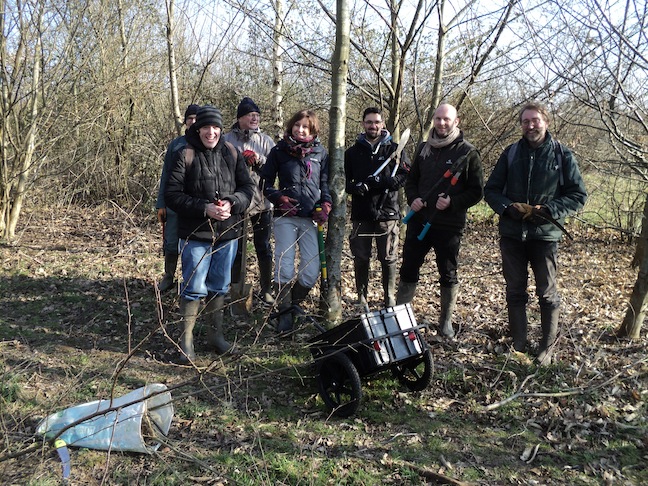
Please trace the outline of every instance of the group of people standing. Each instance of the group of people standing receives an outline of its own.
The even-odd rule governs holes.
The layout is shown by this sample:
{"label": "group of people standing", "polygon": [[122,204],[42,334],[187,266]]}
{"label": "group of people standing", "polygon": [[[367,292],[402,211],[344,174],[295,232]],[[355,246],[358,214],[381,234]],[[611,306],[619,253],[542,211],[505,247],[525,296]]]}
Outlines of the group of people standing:
{"label": "group of people standing", "polygon": [[[467,210],[484,198],[500,218],[500,245],[510,328],[514,350],[524,352],[527,346],[528,265],[533,270],[540,304],[542,337],[537,360],[541,364],[550,364],[557,337],[560,300],[556,284],[558,243],[564,218],[584,206],[587,194],[573,153],[553,139],[548,131],[549,115],[543,106],[531,102],[519,112],[523,138],[503,151],[486,185],[479,151],[463,137],[455,107],[444,102],[435,109],[432,128],[425,142],[418,145],[412,163],[404,152],[395,157],[398,145],[392,138],[378,108],[366,108],[362,118],[363,131],[345,154],[346,192],[351,195],[351,230],[348,243],[353,257],[358,304],[366,306],[373,244],[381,267],[385,307],[413,301],[421,269],[430,250],[434,249],[440,285],[439,333],[448,338],[456,336],[451,319],[457,302],[459,250],[467,219]],[[160,221],[177,219],[177,243],[171,230],[165,231],[165,275],[159,285],[161,291],[172,286],[178,254],[182,260],[181,311],[184,328],[180,342],[182,362],[194,360],[193,331],[202,298],[206,300],[205,313],[210,324],[206,342],[220,355],[232,349],[223,332],[223,309],[246,213],[252,221],[262,300],[278,306],[277,332],[288,333],[293,329],[293,311],[316,284],[320,272],[317,225],[326,223],[333,204],[328,185],[329,159],[319,140],[320,122],[312,110],[300,110],[288,120],[284,135],[277,143],[259,130],[260,110],[250,98],[243,98],[237,110],[237,121],[229,132],[223,135],[222,115],[216,107],[190,105],[185,114],[186,134],[168,145],[157,204]],[[403,187],[410,208],[397,287],[396,283],[401,213],[397,191]],[[270,237],[273,232],[275,247],[273,258]],[[271,287],[273,259],[275,283]]]}
{"label": "group of people standing", "polygon": [[[180,361],[186,363],[195,359],[193,330],[199,313],[208,321],[207,344],[218,354],[228,353],[233,347],[225,338],[223,327],[225,299],[234,278],[243,273],[231,269],[243,266],[239,242],[244,232],[246,217],[252,221],[254,247],[258,258],[262,301],[269,303],[276,301],[281,313],[277,328],[280,333],[290,333],[293,323],[292,306],[304,299],[319,277],[318,245],[316,223],[326,223],[331,207],[331,198],[328,188],[328,156],[318,137],[320,126],[316,114],[310,110],[299,111],[287,122],[284,137],[276,143],[259,129],[261,111],[251,98],[244,97],[237,108],[237,120],[228,133],[224,135],[221,111],[210,105],[190,105],[185,113],[186,133],[169,144],[163,169],[157,203],[158,217],[164,226],[165,274],[158,287],[162,291],[172,288],[178,258],[182,264],[182,284],[180,288],[180,311],[183,327],[180,343]],[[274,231],[275,257],[272,253],[271,236]],[[273,290],[272,267],[275,261]],[[207,304],[200,312],[203,299]]]}

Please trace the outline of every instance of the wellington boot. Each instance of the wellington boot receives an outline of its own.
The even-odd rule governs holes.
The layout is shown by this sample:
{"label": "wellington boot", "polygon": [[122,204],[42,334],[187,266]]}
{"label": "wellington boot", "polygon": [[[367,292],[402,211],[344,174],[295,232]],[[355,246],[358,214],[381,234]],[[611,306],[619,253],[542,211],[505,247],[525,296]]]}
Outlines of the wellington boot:
{"label": "wellington boot", "polygon": [[385,307],[392,307],[396,305],[396,263],[382,263],[382,280],[384,295],[384,301]]}
{"label": "wellington boot", "polygon": [[[293,308],[297,308],[303,310],[303,303],[306,298],[312,289],[304,286],[297,281],[294,285],[292,290],[291,297]],[[300,326],[303,322],[303,314],[296,312],[294,316],[294,320],[296,325]]]}
{"label": "wellington boot", "polygon": [[519,352],[524,352],[527,344],[527,331],[528,325],[526,309],[526,305],[508,306],[508,318],[510,334],[513,340],[513,348]]}
{"label": "wellington boot", "polygon": [[276,297],[275,302],[279,314],[276,331],[281,335],[290,333],[293,329],[293,314],[291,310],[292,306],[292,283],[288,281],[288,283],[277,285]]}
{"label": "wellington boot", "polygon": [[171,253],[167,252],[165,255],[165,259],[164,263],[165,271],[164,275],[162,279],[158,284],[158,288],[160,292],[164,292],[172,288],[175,284],[175,275],[178,259],[178,254]]}
{"label": "wellington boot", "polygon": [[206,317],[209,324],[207,335],[207,343],[217,354],[222,355],[232,351],[232,345],[225,339],[223,331],[224,317],[224,309],[225,295],[208,294],[208,301],[205,311]]}
{"label": "wellington boot", "polygon": [[311,288],[303,286],[300,282],[295,282],[292,289],[291,298],[292,304],[301,306],[303,302],[311,291]]}
{"label": "wellington boot", "polygon": [[260,289],[261,300],[266,304],[270,304],[274,303],[274,298],[272,294],[272,258],[261,260],[258,261],[259,267],[260,281],[261,291]]}
{"label": "wellington boot", "polygon": [[200,300],[189,300],[182,298],[180,302],[180,313],[182,317],[182,321],[184,328],[180,340],[180,345],[182,352],[180,358],[181,363],[186,364],[195,359],[193,332],[200,306]]}
{"label": "wellington boot", "polygon": [[556,348],[559,323],[560,308],[540,307],[541,316],[541,320],[542,338],[541,338],[537,360],[538,365],[545,366],[552,363],[554,353]]}
{"label": "wellington boot", "polygon": [[361,261],[356,259],[354,262],[354,266],[355,282],[357,294],[357,302],[359,305],[366,306],[367,304],[368,283],[369,277],[370,261]]}
{"label": "wellington boot", "polygon": [[413,300],[415,294],[417,283],[415,282],[405,282],[401,281],[398,286],[396,301],[397,305],[409,303]]}
{"label": "wellington boot", "polygon": [[455,332],[452,326],[452,319],[454,310],[456,305],[458,290],[458,284],[451,287],[440,287],[440,299],[441,309],[439,323],[440,331],[443,336],[450,338],[455,337]]}

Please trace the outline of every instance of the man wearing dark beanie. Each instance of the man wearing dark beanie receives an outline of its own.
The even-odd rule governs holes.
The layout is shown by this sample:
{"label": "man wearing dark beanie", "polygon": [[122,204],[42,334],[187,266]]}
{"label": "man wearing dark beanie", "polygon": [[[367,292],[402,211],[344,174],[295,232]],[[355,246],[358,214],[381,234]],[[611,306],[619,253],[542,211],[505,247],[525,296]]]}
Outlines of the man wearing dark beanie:
{"label": "man wearing dark beanie", "polygon": [[239,119],[250,113],[256,113],[260,115],[260,109],[252,99],[248,97],[244,97],[238,105],[236,118]]}
{"label": "man wearing dark beanie", "polygon": [[[158,284],[159,291],[164,292],[172,288],[175,283],[175,275],[178,258],[177,214],[166,206],[164,195],[169,174],[173,160],[173,154],[186,146],[186,138],[184,134],[170,142],[167,148],[160,180],[158,195],[156,203],[157,214],[158,220],[163,227],[163,234],[164,274],[163,278]],[[190,104],[187,108],[184,115],[184,124],[189,128],[195,121],[199,105],[195,104]]]}
{"label": "man wearing dark beanie", "polygon": [[[247,164],[250,175],[255,182],[255,193],[247,213],[252,224],[254,244],[258,262],[260,286],[260,296],[263,303],[271,304],[274,300],[272,293],[272,275],[273,253],[271,245],[272,221],[272,215],[270,203],[263,195],[259,189],[260,171],[265,163],[267,155],[275,145],[271,137],[263,133],[259,127],[260,123],[260,110],[256,103],[249,97],[244,97],[239,104],[237,110],[237,120],[232,126],[230,131],[224,135],[224,140],[232,143],[245,159]],[[236,303],[231,309],[240,314],[245,314],[249,312],[250,297],[251,288],[246,292],[246,274],[247,268],[244,251],[247,243],[247,232],[245,232],[239,245],[239,250],[232,271],[232,301]]]}
{"label": "man wearing dark beanie", "polygon": [[210,324],[207,335],[207,343],[217,354],[226,354],[232,347],[223,334],[225,296],[229,290],[231,279],[231,269],[237,250],[237,242],[241,234],[242,222],[255,190],[254,183],[250,176],[243,156],[229,143],[222,139],[222,116],[217,108],[206,104],[197,111],[196,122],[186,131],[187,147],[174,154],[174,162],[165,193],[166,202],[178,215],[179,253],[181,257],[183,281],[180,292],[180,311],[184,328],[180,343],[182,354],[180,358],[183,363],[195,360],[193,330],[200,307],[200,300],[206,298],[206,306],[203,312]]}

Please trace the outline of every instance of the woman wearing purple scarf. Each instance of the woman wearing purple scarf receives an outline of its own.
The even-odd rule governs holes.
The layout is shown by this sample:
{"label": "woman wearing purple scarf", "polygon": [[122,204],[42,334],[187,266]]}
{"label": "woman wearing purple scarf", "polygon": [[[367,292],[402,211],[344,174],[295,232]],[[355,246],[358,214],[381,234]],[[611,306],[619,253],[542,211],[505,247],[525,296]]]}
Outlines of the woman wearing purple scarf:
{"label": "woman wearing purple scarf", "polygon": [[[328,187],[328,155],[318,138],[320,124],[315,112],[311,110],[300,110],[287,121],[285,135],[270,152],[261,173],[260,188],[274,206],[275,216],[274,225],[275,247],[275,283],[277,287],[277,303],[280,313],[277,330],[281,335],[293,330],[293,314],[289,310],[293,304],[298,305],[303,301],[317,281],[319,274],[319,253],[317,237],[317,223],[326,223],[331,207],[331,198]],[[296,270],[296,251],[299,247],[299,262]]]}

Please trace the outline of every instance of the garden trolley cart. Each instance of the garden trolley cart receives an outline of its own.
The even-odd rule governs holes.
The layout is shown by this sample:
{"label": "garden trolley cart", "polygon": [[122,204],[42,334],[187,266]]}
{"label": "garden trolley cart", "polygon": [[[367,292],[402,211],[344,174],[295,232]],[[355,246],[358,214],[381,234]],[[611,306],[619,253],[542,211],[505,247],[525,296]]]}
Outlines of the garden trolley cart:
{"label": "garden trolley cart", "polygon": [[410,303],[363,314],[358,318],[349,320],[309,340],[310,349],[315,362],[317,380],[319,392],[324,402],[334,415],[347,418],[357,412],[362,398],[361,378],[390,369],[399,382],[412,391],[424,390],[430,383],[433,370],[432,355],[420,333],[422,326],[417,325]]}

